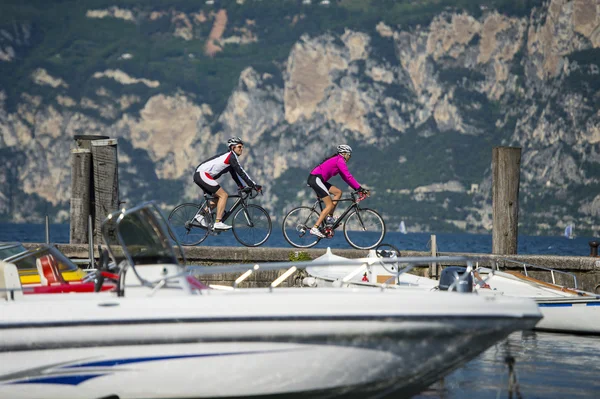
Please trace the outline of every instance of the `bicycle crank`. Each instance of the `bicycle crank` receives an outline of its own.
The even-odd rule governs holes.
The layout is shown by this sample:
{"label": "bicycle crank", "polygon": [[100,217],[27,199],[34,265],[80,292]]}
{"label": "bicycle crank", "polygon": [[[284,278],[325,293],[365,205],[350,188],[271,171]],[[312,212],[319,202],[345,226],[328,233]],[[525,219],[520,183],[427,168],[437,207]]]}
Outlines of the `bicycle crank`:
{"label": "bicycle crank", "polygon": [[333,238],[335,232],[334,231],[331,227],[327,227],[324,229],[324,233],[326,237],[326,238],[330,239]]}
{"label": "bicycle crank", "polygon": [[303,237],[306,233],[308,229],[304,226],[302,225],[298,225],[296,228],[297,232],[299,233],[299,237]]}

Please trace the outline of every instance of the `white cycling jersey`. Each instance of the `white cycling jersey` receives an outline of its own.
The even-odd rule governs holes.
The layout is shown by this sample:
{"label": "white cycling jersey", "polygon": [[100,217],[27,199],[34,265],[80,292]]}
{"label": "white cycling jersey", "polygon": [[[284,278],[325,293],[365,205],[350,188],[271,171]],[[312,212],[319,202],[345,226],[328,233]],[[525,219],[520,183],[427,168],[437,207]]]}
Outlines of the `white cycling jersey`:
{"label": "white cycling jersey", "polygon": [[226,152],[215,156],[201,163],[196,169],[203,179],[208,178],[215,180],[220,178],[225,173],[229,172],[236,183],[239,187],[244,187],[239,178],[241,176],[248,186],[254,188],[256,184],[245,171],[240,164],[237,155],[232,151],[228,151]]}

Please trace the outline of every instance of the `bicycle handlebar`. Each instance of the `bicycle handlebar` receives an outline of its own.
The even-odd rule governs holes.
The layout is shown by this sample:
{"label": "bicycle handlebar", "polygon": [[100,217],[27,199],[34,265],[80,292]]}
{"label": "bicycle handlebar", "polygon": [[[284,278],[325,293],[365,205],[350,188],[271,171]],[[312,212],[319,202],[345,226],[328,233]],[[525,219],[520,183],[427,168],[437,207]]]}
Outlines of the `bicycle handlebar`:
{"label": "bicycle handlebar", "polygon": [[359,202],[365,199],[370,196],[370,190],[363,189],[361,190],[356,190],[352,192],[351,191],[351,196],[354,202]]}
{"label": "bicycle handlebar", "polygon": [[264,188],[262,188],[262,186],[260,191],[255,189],[256,188],[249,187],[245,187],[241,189],[238,189],[238,194],[239,192],[240,196],[245,195],[245,198],[253,199],[257,197],[259,193],[263,195]]}

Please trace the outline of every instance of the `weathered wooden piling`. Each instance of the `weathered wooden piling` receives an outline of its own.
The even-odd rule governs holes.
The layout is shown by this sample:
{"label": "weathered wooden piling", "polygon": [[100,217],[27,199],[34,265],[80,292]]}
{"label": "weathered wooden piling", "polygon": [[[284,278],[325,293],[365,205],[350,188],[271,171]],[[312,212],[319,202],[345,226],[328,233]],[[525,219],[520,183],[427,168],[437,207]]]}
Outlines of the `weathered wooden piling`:
{"label": "weathered wooden piling", "polygon": [[92,194],[91,189],[91,166],[92,154],[90,149],[76,148],[71,151],[71,189],[70,212],[70,243],[74,244],[79,243],[88,243],[88,220],[90,215],[91,199]]}
{"label": "weathered wooden piling", "polygon": [[76,143],[76,148],[71,151],[71,194],[70,217],[70,242],[74,244],[77,243],[88,243],[89,219],[90,214],[93,218],[95,212],[94,205],[95,201],[94,196],[94,189],[92,169],[92,141],[109,139],[109,136],[97,135],[74,135],[74,139]]}
{"label": "weathered wooden piling", "polygon": [[600,243],[597,241],[591,241],[589,242],[590,248],[590,256],[593,257],[597,257],[599,256],[598,252],[598,248],[600,245]]}
{"label": "weathered wooden piling", "polygon": [[492,169],[493,189],[492,188],[493,206],[492,254],[507,255],[517,254],[518,224],[518,215],[519,205],[518,200],[520,177],[521,148],[515,147],[495,147],[493,150]]}
{"label": "weathered wooden piling", "polygon": [[95,204],[94,205],[94,242],[99,243],[104,242],[102,236],[101,227],[104,220],[109,214],[116,211],[119,206],[118,174],[117,139],[106,139],[92,141],[92,157],[93,173],[94,195]]}

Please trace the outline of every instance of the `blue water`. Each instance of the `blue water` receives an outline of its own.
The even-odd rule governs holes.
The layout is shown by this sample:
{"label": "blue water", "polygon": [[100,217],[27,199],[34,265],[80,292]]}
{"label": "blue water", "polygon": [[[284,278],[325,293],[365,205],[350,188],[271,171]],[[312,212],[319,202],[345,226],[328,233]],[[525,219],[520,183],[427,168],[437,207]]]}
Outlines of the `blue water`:
{"label": "blue water", "polygon": [[[383,243],[391,244],[402,250],[429,251],[431,234],[436,234],[438,252],[491,253],[492,243],[492,235],[464,234],[460,233],[415,233],[403,234],[396,232],[387,232]],[[562,235],[552,236],[528,236],[520,235],[518,242],[518,254],[527,254],[557,255],[566,256],[589,256],[590,252],[589,241],[593,241],[594,237],[577,237],[573,239],[566,239]],[[45,226],[41,224],[22,224],[0,223],[0,241],[45,242]],[[207,246],[240,246],[231,232],[224,232],[217,236],[210,236],[200,245]],[[51,224],[49,228],[50,241],[56,243],[69,243],[69,224]],[[280,226],[274,224],[272,235],[263,246],[268,247],[290,247],[283,237]],[[336,231],[336,235],[331,239],[323,240],[315,247],[350,248],[341,231]],[[599,242],[600,238],[595,238]]]}
{"label": "blue water", "polygon": [[[600,347],[600,337],[545,333],[527,331],[514,333],[505,341],[495,345],[478,357],[446,377],[443,382],[437,383],[414,398],[420,399],[431,398],[518,398],[531,399],[596,398],[600,397],[600,363],[599,359]],[[511,391],[508,386],[509,370],[506,360],[508,354],[514,358],[514,369],[517,383]]]}

